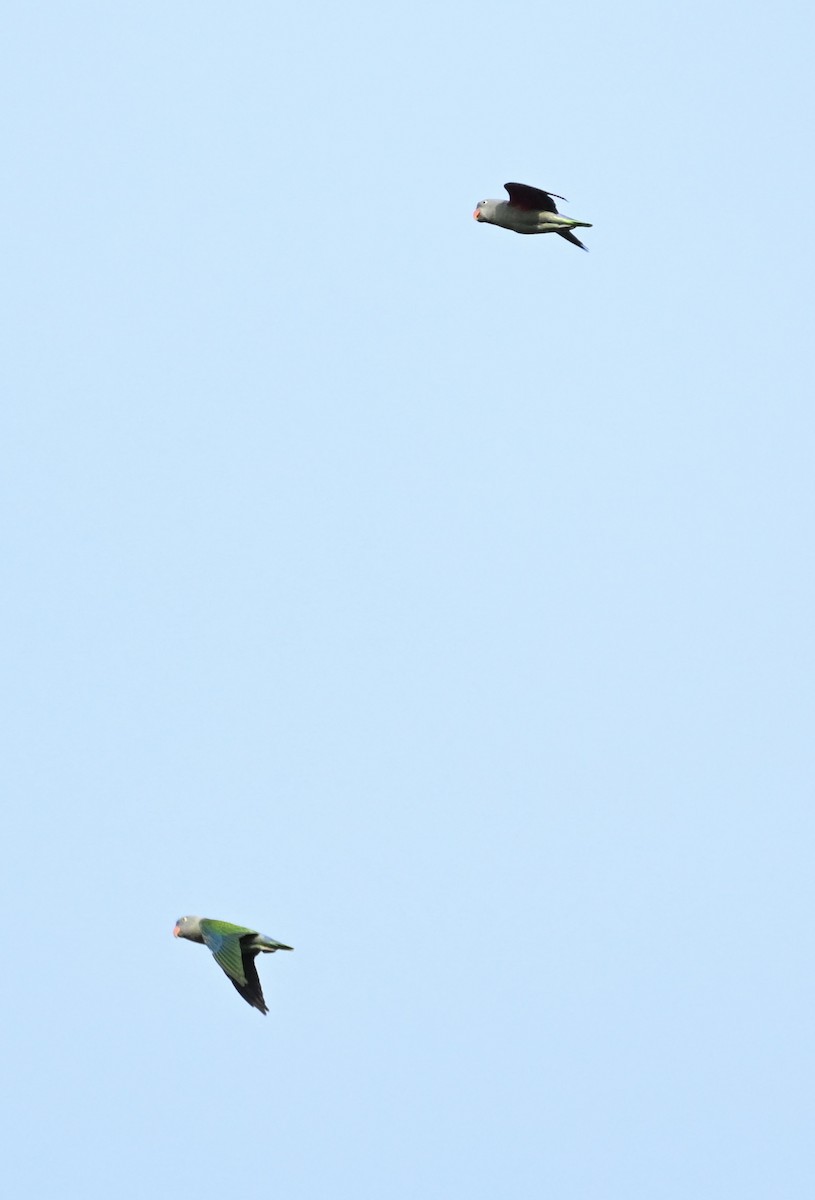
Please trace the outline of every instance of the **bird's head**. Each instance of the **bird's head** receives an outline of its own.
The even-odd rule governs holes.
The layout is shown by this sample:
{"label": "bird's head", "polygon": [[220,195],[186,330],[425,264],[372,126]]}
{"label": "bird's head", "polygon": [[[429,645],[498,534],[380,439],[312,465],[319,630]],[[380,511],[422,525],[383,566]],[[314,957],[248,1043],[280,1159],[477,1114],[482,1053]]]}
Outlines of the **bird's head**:
{"label": "bird's head", "polygon": [[200,929],[200,918],[196,916],[183,916],[178,919],[173,930],[173,936],[199,941],[202,940]]}
{"label": "bird's head", "polygon": [[484,223],[501,223],[496,221],[496,213],[503,202],[486,199],[479,201],[473,214],[474,220]]}

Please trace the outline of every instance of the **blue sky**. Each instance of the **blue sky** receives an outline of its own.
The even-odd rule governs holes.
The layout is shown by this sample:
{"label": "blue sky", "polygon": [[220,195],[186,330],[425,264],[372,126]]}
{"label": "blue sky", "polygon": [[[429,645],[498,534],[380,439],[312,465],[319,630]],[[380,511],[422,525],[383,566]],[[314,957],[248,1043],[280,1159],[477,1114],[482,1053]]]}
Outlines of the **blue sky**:
{"label": "blue sky", "polygon": [[[747,1200],[812,1193],[813,471],[811,16],[802,6],[492,5],[79,4],[19,7],[3,19],[5,141],[2,462],[3,589],[6,984],[0,1000],[7,1080],[5,1172],[13,1195],[347,1198],[551,1196],[561,1200]],[[204,949],[172,940],[174,919],[195,912],[251,925],[297,948],[259,963],[270,1016],[244,1005]],[[585,255],[556,237],[523,238],[471,220],[472,208],[512,178],[566,195],[565,212],[592,222]]]}

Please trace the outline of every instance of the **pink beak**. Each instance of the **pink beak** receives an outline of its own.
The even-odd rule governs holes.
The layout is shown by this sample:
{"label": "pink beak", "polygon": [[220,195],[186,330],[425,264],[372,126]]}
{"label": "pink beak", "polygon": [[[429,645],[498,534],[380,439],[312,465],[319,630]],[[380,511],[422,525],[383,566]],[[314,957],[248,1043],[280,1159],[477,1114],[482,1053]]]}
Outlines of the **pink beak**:
{"label": "pink beak", "polygon": [[473,218],[476,220],[480,220],[480,213],[478,209],[476,209],[473,213]]}
{"label": "pink beak", "polygon": [[174,937],[178,937],[180,933],[180,928],[177,924],[173,930],[173,935]]}

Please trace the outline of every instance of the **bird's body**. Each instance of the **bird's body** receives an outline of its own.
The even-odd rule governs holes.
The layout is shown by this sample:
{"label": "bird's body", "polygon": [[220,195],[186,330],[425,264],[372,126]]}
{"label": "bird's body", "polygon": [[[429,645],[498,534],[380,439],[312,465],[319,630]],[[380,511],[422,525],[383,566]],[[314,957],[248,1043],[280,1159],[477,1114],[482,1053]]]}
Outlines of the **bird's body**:
{"label": "bird's body", "polygon": [[272,953],[278,950],[292,950],[293,948],[248,928],[232,924],[224,921],[193,916],[186,916],[178,919],[173,932],[175,936],[206,945],[235,988],[247,1002],[265,1015],[268,1011],[262,992],[254,961],[258,953]]}
{"label": "bird's body", "polygon": [[576,227],[591,227],[590,223],[574,219],[558,213],[554,199],[564,198],[527,185],[509,182],[504,186],[510,197],[509,201],[495,200],[480,201],[473,214],[476,221],[494,224],[522,234],[534,234],[554,232],[583,249],[587,248],[570,231]]}

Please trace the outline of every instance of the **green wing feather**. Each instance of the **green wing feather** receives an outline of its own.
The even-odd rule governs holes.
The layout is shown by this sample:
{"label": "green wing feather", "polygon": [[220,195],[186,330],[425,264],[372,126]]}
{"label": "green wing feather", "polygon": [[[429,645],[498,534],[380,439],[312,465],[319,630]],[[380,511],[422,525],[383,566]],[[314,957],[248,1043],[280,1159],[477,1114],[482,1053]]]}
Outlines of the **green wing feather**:
{"label": "green wing feather", "polygon": [[249,934],[255,934],[253,930],[222,921],[203,919],[200,926],[205,945],[209,948],[220,967],[233,979],[244,986],[248,983],[244,970],[240,937]]}

